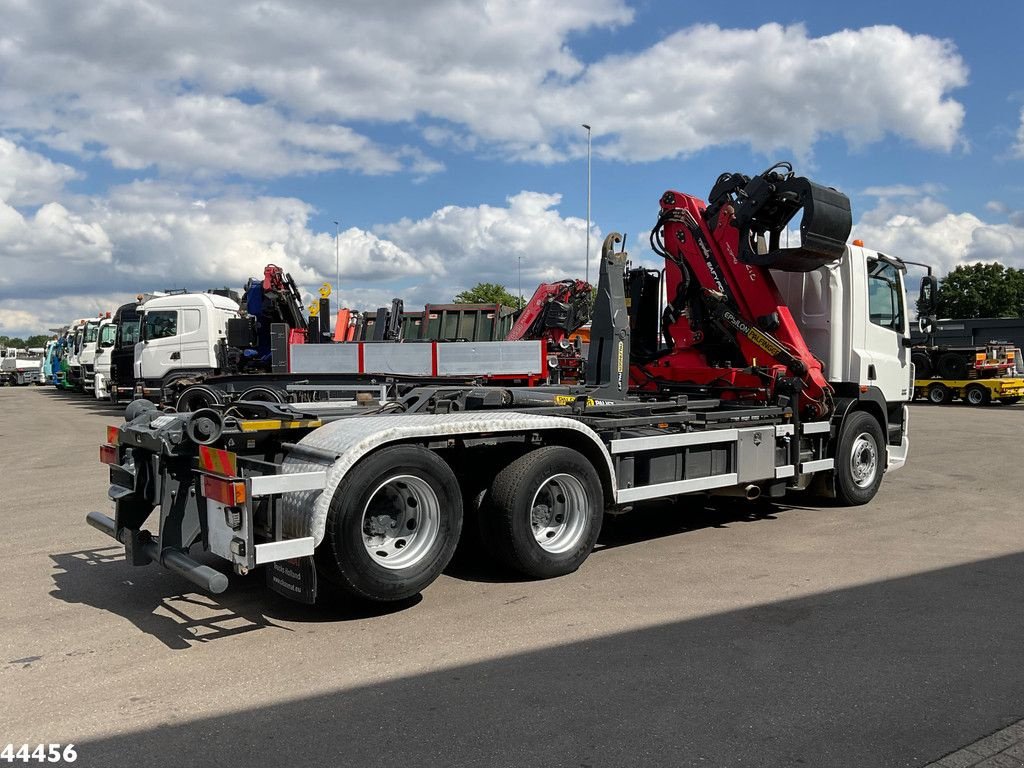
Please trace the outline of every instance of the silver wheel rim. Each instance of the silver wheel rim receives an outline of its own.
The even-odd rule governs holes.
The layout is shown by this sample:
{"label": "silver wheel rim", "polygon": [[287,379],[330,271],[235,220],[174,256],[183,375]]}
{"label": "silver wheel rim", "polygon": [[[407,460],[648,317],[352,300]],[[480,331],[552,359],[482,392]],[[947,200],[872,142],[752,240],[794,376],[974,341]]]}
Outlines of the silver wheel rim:
{"label": "silver wheel rim", "polygon": [[932,387],[929,391],[929,397],[932,402],[940,402],[945,399],[945,394],[944,390],[938,387]]}
{"label": "silver wheel rim", "polygon": [[868,433],[863,432],[856,437],[852,445],[850,463],[852,475],[855,485],[860,488],[867,488],[874,482],[878,469],[878,451],[874,440]]}
{"label": "silver wheel rim", "polygon": [[547,479],[536,492],[530,505],[531,525],[535,539],[540,547],[549,553],[562,553],[576,546],[584,535],[589,511],[589,500],[587,492],[580,480],[570,474],[557,474]]}
{"label": "silver wheel rim", "polygon": [[362,536],[365,549],[375,563],[392,571],[416,565],[427,556],[439,536],[441,515],[438,497],[431,485],[422,478],[411,475],[398,475],[385,480],[371,495],[364,508],[362,519]]}
{"label": "silver wheel rim", "polygon": [[976,388],[972,388],[967,392],[968,398],[968,402],[974,405],[978,405],[982,403],[984,396],[982,391]]}

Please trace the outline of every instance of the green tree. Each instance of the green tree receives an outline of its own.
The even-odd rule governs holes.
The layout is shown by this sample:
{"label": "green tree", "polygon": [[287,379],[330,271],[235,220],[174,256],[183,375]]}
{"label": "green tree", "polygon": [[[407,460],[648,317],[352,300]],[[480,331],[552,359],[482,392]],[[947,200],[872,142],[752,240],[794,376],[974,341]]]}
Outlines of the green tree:
{"label": "green tree", "polygon": [[942,280],[938,292],[938,317],[954,319],[967,319],[983,317],[1024,317],[1024,270],[1008,268],[998,263],[959,265]]}
{"label": "green tree", "polygon": [[48,341],[53,337],[47,334],[37,334],[27,338],[24,343],[27,348],[37,348],[44,347]]}
{"label": "green tree", "polygon": [[483,282],[477,284],[471,288],[461,292],[454,297],[454,303],[498,303],[506,306],[519,307],[519,299],[509,292],[500,284]]}

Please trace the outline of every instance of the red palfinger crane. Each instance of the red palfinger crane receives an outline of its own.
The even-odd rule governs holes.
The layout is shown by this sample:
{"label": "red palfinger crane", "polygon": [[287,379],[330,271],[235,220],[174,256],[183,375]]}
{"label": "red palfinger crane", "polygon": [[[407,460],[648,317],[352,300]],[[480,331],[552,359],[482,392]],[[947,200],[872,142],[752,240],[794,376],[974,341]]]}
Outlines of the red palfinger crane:
{"label": "red palfinger crane", "polygon": [[[668,349],[650,359],[630,366],[631,387],[640,390],[686,390],[687,386],[703,386],[725,400],[771,402],[781,395],[799,403],[803,415],[819,418],[831,412],[831,390],[819,361],[812,355],[769,270],[810,271],[841,258],[852,223],[848,198],[842,193],[794,175],[788,163],[781,163],[758,175],[723,174],[714,185],[707,203],[693,196],[669,190],[660,198],[661,212],[652,234],[652,248],[666,259],[667,304],[662,320],[662,333]],[[781,233],[801,209],[800,245],[793,248],[781,247]]]}

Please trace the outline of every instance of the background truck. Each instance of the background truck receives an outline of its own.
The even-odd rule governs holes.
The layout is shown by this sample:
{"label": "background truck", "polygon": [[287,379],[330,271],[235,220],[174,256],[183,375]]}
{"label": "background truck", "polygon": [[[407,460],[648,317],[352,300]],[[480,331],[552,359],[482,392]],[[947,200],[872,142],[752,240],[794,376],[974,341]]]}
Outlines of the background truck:
{"label": "background truck", "polygon": [[94,364],[93,389],[94,396],[98,399],[106,400],[110,398],[111,357],[117,334],[117,327],[116,320],[108,315],[101,321],[100,325]]}
{"label": "background truck", "polygon": [[[271,371],[271,324],[284,324],[290,333],[288,337],[304,342],[321,341],[318,334],[307,334],[307,323],[302,313],[301,298],[292,278],[275,265],[268,265],[261,280],[249,280],[240,304],[237,293],[225,290],[168,294],[149,299],[139,306],[140,328],[139,339],[134,348],[134,395],[161,403],[178,404],[185,389],[213,377],[240,376]],[[119,396],[124,390],[120,371],[116,368]],[[203,387],[201,391],[213,391],[214,387]],[[326,305],[323,314],[330,315]]]}
{"label": "background truck", "polygon": [[[946,404],[958,398],[966,404],[978,406],[999,402],[1010,405],[1017,403],[1024,397],[1024,379],[1019,368],[1019,350],[1005,343],[990,343],[984,346],[952,349],[946,346],[915,347],[913,357],[915,367],[914,398],[924,398],[934,404]],[[934,375],[927,375],[934,370]]]}
{"label": "background truck", "polygon": [[42,349],[0,348],[0,385],[18,386],[42,383]]}
{"label": "background truck", "polygon": [[[99,457],[109,467],[114,516],[91,511],[87,522],[124,544],[130,565],[157,562],[214,593],[227,588],[227,575],[193,559],[191,549],[202,548],[246,575],[262,565],[271,589],[310,603],[326,585],[363,600],[405,600],[430,584],[447,565],[461,536],[529,578],[551,578],[578,569],[594,547],[605,513],[624,513],[643,500],[669,498],[680,515],[703,507],[693,494],[778,498],[810,487],[846,505],[866,504],[876,495],[885,473],[903,466],[908,454],[909,338],[903,264],[896,258],[846,243],[852,220],[846,196],[793,174],[786,164],[753,176],[724,174],[706,202],[675,191],[664,193],[653,239],[664,256],[668,304],[659,318],[657,291],[647,292],[651,306],[626,301],[625,253],[615,250],[616,233],[603,244],[585,385],[529,388],[425,385],[392,400],[341,410],[317,403],[235,402],[186,413],[162,411],[146,401],[130,404],[121,427],[111,427]],[[778,236],[802,209],[801,243],[782,249]],[[658,340],[632,355],[632,336]],[[143,527],[157,509],[155,535]],[[319,345],[326,355],[341,345]]]}
{"label": "background truck", "polygon": [[95,380],[95,365],[99,347],[100,332],[103,325],[110,323],[110,311],[105,314],[101,313],[98,317],[87,321],[78,358],[80,369],[82,390],[88,394],[94,394]]}

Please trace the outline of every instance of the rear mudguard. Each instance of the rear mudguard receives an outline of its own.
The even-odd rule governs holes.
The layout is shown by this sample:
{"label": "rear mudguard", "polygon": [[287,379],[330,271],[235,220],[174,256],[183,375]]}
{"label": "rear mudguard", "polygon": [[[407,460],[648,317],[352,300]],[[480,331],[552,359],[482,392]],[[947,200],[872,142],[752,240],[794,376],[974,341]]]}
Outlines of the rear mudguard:
{"label": "rear mudguard", "polygon": [[446,438],[467,437],[478,438],[485,434],[499,434],[556,431],[579,433],[581,440],[591,441],[604,458],[605,467],[594,467],[614,487],[614,471],[605,446],[594,431],[577,421],[559,416],[534,415],[518,412],[495,412],[491,411],[438,414],[380,415],[343,419],[316,429],[301,440],[298,445],[311,451],[297,450],[285,458],[282,469],[284,473],[307,472],[327,469],[326,485],[322,491],[298,491],[283,495],[283,533],[288,538],[312,536],[317,546],[324,537],[329,505],[339,485],[353,466],[365,456],[386,445],[405,442],[428,442]]}

